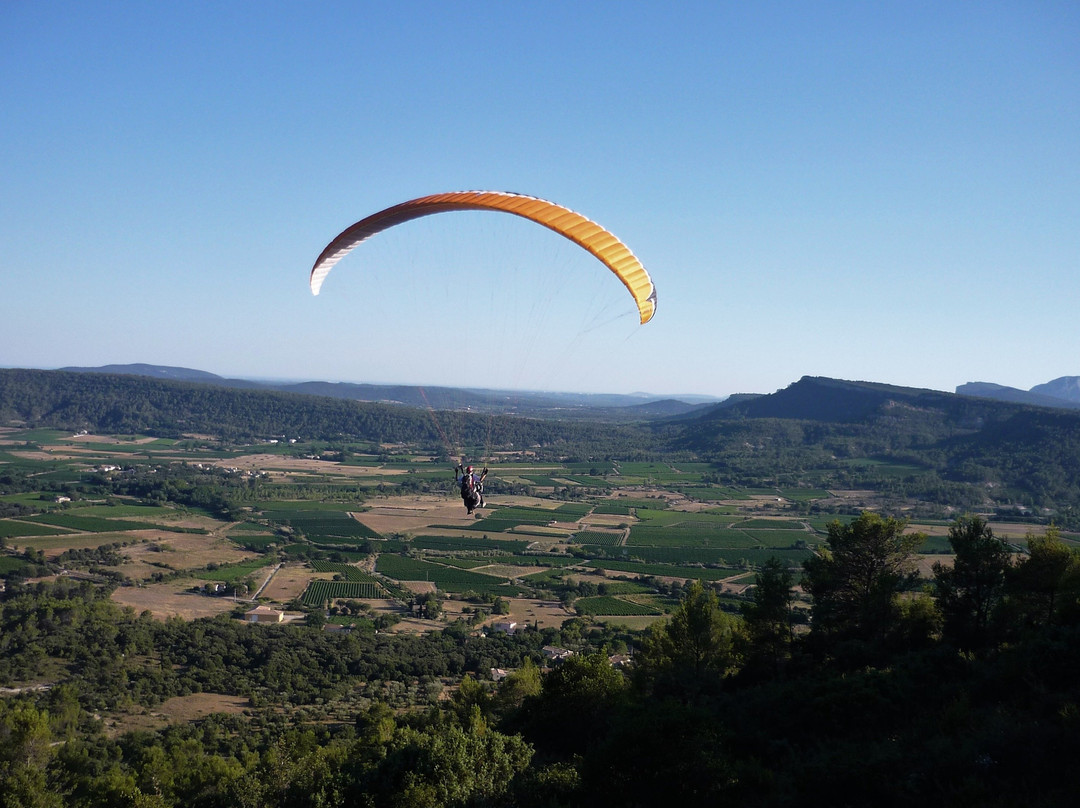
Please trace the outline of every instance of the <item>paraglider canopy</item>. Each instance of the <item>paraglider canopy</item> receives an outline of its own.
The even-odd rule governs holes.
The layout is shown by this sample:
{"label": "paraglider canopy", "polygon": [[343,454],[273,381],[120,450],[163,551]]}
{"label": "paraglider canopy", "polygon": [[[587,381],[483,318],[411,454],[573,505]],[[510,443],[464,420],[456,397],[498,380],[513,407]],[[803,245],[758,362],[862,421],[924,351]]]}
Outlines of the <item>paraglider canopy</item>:
{"label": "paraglider canopy", "polygon": [[595,256],[617,276],[630,292],[638,307],[641,324],[647,323],[653,316],[656,308],[656,290],[648,273],[627,246],[607,230],[584,216],[569,209],[535,197],[508,192],[486,191],[464,191],[424,196],[390,207],[366,217],[345,230],[330,242],[317,259],[310,274],[309,284],[313,295],[318,294],[326,277],[335,264],[359,244],[378,233],[404,222],[436,213],[466,210],[499,211],[516,215],[542,225],[574,242]]}

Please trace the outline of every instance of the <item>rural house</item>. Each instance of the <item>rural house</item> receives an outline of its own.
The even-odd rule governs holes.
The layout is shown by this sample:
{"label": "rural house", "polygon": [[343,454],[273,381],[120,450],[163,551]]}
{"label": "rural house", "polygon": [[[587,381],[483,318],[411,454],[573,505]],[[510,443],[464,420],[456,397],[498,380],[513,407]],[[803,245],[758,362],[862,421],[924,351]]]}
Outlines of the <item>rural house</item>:
{"label": "rural house", "polygon": [[262,605],[258,605],[245,613],[245,618],[248,622],[257,623],[279,623],[283,621],[285,612]]}

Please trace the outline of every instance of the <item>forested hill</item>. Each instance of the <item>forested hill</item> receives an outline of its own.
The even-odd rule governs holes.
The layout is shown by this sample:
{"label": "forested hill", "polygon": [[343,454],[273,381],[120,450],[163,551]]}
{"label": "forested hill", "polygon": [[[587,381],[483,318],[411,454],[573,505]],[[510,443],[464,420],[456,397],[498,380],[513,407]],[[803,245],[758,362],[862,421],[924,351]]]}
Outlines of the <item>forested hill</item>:
{"label": "forested hill", "polygon": [[[842,453],[885,454],[905,449],[966,450],[982,455],[1042,447],[1055,457],[1074,448],[1080,457],[1080,412],[1040,407],[929,390],[866,382],[852,382],[819,377],[806,377],[771,395],[733,399],[677,421],[683,425],[685,446],[703,450],[716,446],[716,440],[726,434],[739,434],[740,424],[758,434],[768,433],[768,426],[746,427],[751,422],[786,422],[781,432],[789,436],[796,425],[804,425],[799,442],[831,444]],[[861,440],[866,444],[861,450],[856,448]]]}
{"label": "forested hill", "polygon": [[772,395],[748,398],[734,397],[701,413],[701,418],[722,417],[778,418],[841,423],[862,421],[895,408],[937,411],[958,422],[1002,411],[1002,402],[983,400],[934,390],[913,388],[870,382],[851,381],[806,376]]}
{"label": "forested hill", "polygon": [[988,496],[999,504],[1018,502],[1056,512],[1061,520],[1075,521],[1068,515],[1080,505],[1080,412],[1037,407],[921,389],[811,377],[805,377],[773,395],[733,399],[692,416],[670,421],[682,430],[673,442],[677,447],[720,462],[747,480],[770,473],[793,484],[813,470],[824,487],[867,487],[968,508],[985,507]]}
{"label": "forested hill", "polygon": [[143,376],[166,380],[200,382],[231,388],[299,393],[367,402],[403,404],[414,407],[540,416],[569,417],[613,421],[631,421],[682,414],[718,400],[710,397],[689,396],[663,400],[645,393],[625,394],[546,392],[459,388],[448,387],[316,381],[296,382],[226,378],[203,371],[180,367],[135,363],[94,367],[66,367],[59,370],[84,373]]}
{"label": "forested hill", "polygon": [[[948,430],[973,431],[988,423],[1008,419],[1023,411],[1050,414],[1051,408],[1024,401],[1010,401],[877,383],[806,376],[772,395],[752,396],[732,396],[724,402],[697,411],[693,416],[700,422],[736,418],[774,418],[842,424],[884,419],[895,423],[922,419],[938,421]],[[1064,413],[1064,418],[1080,420],[1080,413]]]}
{"label": "forested hill", "polygon": [[358,440],[418,443],[434,451],[445,450],[448,436],[458,449],[462,446],[573,446],[576,451],[635,455],[645,434],[633,428],[586,422],[565,423],[561,421],[440,411],[436,419],[432,410],[390,404],[366,403],[327,397],[270,391],[240,390],[208,384],[160,380],[140,376],[29,370],[0,370],[0,423],[117,433],[140,433],[171,437],[193,432],[233,440],[275,437],[295,437],[307,440]]}

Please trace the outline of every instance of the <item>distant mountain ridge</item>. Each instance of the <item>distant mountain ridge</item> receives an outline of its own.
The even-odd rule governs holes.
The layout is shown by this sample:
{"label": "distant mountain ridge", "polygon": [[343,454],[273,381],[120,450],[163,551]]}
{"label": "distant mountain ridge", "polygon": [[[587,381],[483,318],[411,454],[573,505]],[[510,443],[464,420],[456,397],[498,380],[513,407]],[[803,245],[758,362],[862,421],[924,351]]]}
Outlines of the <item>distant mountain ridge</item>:
{"label": "distant mountain ridge", "polygon": [[197,381],[220,382],[226,381],[224,378],[209,372],[180,367],[164,366],[140,363],[114,364],[96,367],[78,367],[72,366],[60,368],[61,371],[74,372],[89,372],[128,375],[135,375],[182,381]]}
{"label": "distant mountain ridge", "polygon": [[964,399],[954,394],[935,390],[904,387],[873,382],[839,380],[826,377],[805,376],[787,387],[769,395],[738,395],[703,410],[697,417],[703,419],[760,418],[787,419],[833,423],[860,422],[900,406],[917,409],[962,410]]}
{"label": "distant mountain ridge", "polygon": [[956,394],[1040,406],[1069,409],[1080,409],[1080,376],[1064,376],[1043,384],[1037,385],[1026,391],[1017,388],[984,382],[970,382],[956,387]]}
{"label": "distant mountain ridge", "polygon": [[272,390],[322,396],[364,402],[402,404],[415,407],[513,414],[557,414],[563,416],[604,416],[619,420],[669,417],[689,413],[715,403],[721,399],[698,395],[687,396],[685,400],[642,393],[622,394],[515,391],[320,381],[282,382],[226,378],[209,372],[180,367],[134,363],[108,365],[97,367],[66,367],[59,370],[68,372],[131,375],[178,381],[199,382],[243,389]]}
{"label": "distant mountain ridge", "polygon": [[1030,392],[1076,402],[1080,402],[1080,376],[1064,376],[1043,384],[1037,385],[1031,388]]}

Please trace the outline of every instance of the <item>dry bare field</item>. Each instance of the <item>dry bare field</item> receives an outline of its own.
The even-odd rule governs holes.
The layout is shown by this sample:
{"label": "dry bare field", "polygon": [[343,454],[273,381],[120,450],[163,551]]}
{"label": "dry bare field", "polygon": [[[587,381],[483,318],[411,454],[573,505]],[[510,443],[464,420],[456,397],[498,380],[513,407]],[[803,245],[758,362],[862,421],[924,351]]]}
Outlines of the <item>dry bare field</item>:
{"label": "dry bare field", "polygon": [[593,513],[582,518],[581,523],[586,526],[591,526],[609,528],[616,528],[620,525],[634,523],[638,521],[636,517],[628,515],[608,514],[597,514]]}
{"label": "dry bare field", "polygon": [[137,614],[149,610],[156,619],[163,620],[173,616],[188,620],[214,616],[231,611],[238,604],[230,598],[206,596],[184,591],[193,584],[191,579],[141,586],[119,587],[112,594],[112,600],[123,606],[131,606]]}
{"label": "dry bare field", "polygon": [[560,627],[564,621],[577,615],[568,611],[557,601],[538,601],[519,598],[504,598],[510,609],[509,614],[493,616],[484,622],[489,625],[495,622],[509,620],[522,625],[536,625],[540,628],[555,627]]}
{"label": "dry bare field", "polygon": [[[467,525],[486,512],[478,511],[476,516],[468,515],[457,496],[437,495],[413,495],[371,500],[369,510],[354,514],[354,518],[382,535],[393,533],[418,533],[434,525]],[[560,503],[522,495],[492,498],[492,504],[503,506],[511,505],[552,510]],[[567,528],[553,530],[553,536],[567,532]],[[475,537],[475,531],[461,534]]]}
{"label": "dry bare field", "polygon": [[285,457],[274,454],[250,454],[227,459],[221,459],[210,461],[212,465],[224,468],[236,468],[255,471],[303,472],[308,474],[353,477],[397,475],[406,473],[405,469],[385,469],[378,466],[365,466],[343,465],[335,461],[304,458]]}
{"label": "dry bare field", "polygon": [[403,588],[415,594],[424,594],[436,592],[437,588],[433,582],[427,581],[401,581],[400,584]]}
{"label": "dry bare field", "polygon": [[392,500],[374,500],[372,506],[368,510],[353,515],[357,520],[373,530],[383,535],[394,533],[417,533],[435,524],[452,525],[466,525],[474,521],[474,516],[468,516],[459,499],[444,496],[418,495],[419,496],[397,497]]}
{"label": "dry bare field", "polygon": [[619,626],[627,629],[639,631],[646,629],[654,623],[666,619],[663,615],[641,615],[637,616],[598,616],[594,617],[595,621],[611,626]]}
{"label": "dry bare field", "polygon": [[502,579],[510,579],[519,578],[534,573],[544,572],[549,568],[541,566],[526,566],[510,565],[490,564],[483,566],[474,568],[469,571],[488,575]]}
{"label": "dry bare field", "polygon": [[68,549],[81,549],[94,548],[106,544],[119,542],[132,541],[132,532],[115,533],[84,533],[49,536],[20,537],[10,540],[8,546],[14,549],[23,549],[28,548],[42,551],[46,557],[51,559],[58,556]]}
{"label": "dry bare field", "polygon": [[77,443],[115,445],[143,445],[154,442],[158,438],[150,437],[142,437],[134,439],[128,439],[114,436],[90,434],[72,435],[68,440]]}
{"label": "dry bare field", "polygon": [[148,541],[123,548],[122,553],[129,561],[117,570],[127,577],[138,580],[149,579],[153,573],[163,571],[159,564],[164,564],[174,570],[201,569],[212,563],[219,564],[235,563],[253,557],[253,553],[243,550],[226,539],[211,534],[181,534],[150,530],[132,532],[122,535],[131,536],[136,533],[138,538]]}
{"label": "dry bare field", "polygon": [[131,712],[109,716],[105,721],[107,735],[114,736],[136,730],[155,730],[160,729],[172,723],[187,723],[214,714],[239,714],[249,707],[249,700],[245,697],[208,693],[194,693],[187,696],[173,697],[154,709],[139,709]]}
{"label": "dry bare field", "polygon": [[286,603],[300,596],[312,580],[331,580],[335,574],[328,572],[316,572],[308,567],[302,562],[287,562],[281,566],[273,576],[270,582],[260,595],[260,599],[268,599],[274,602]]}

